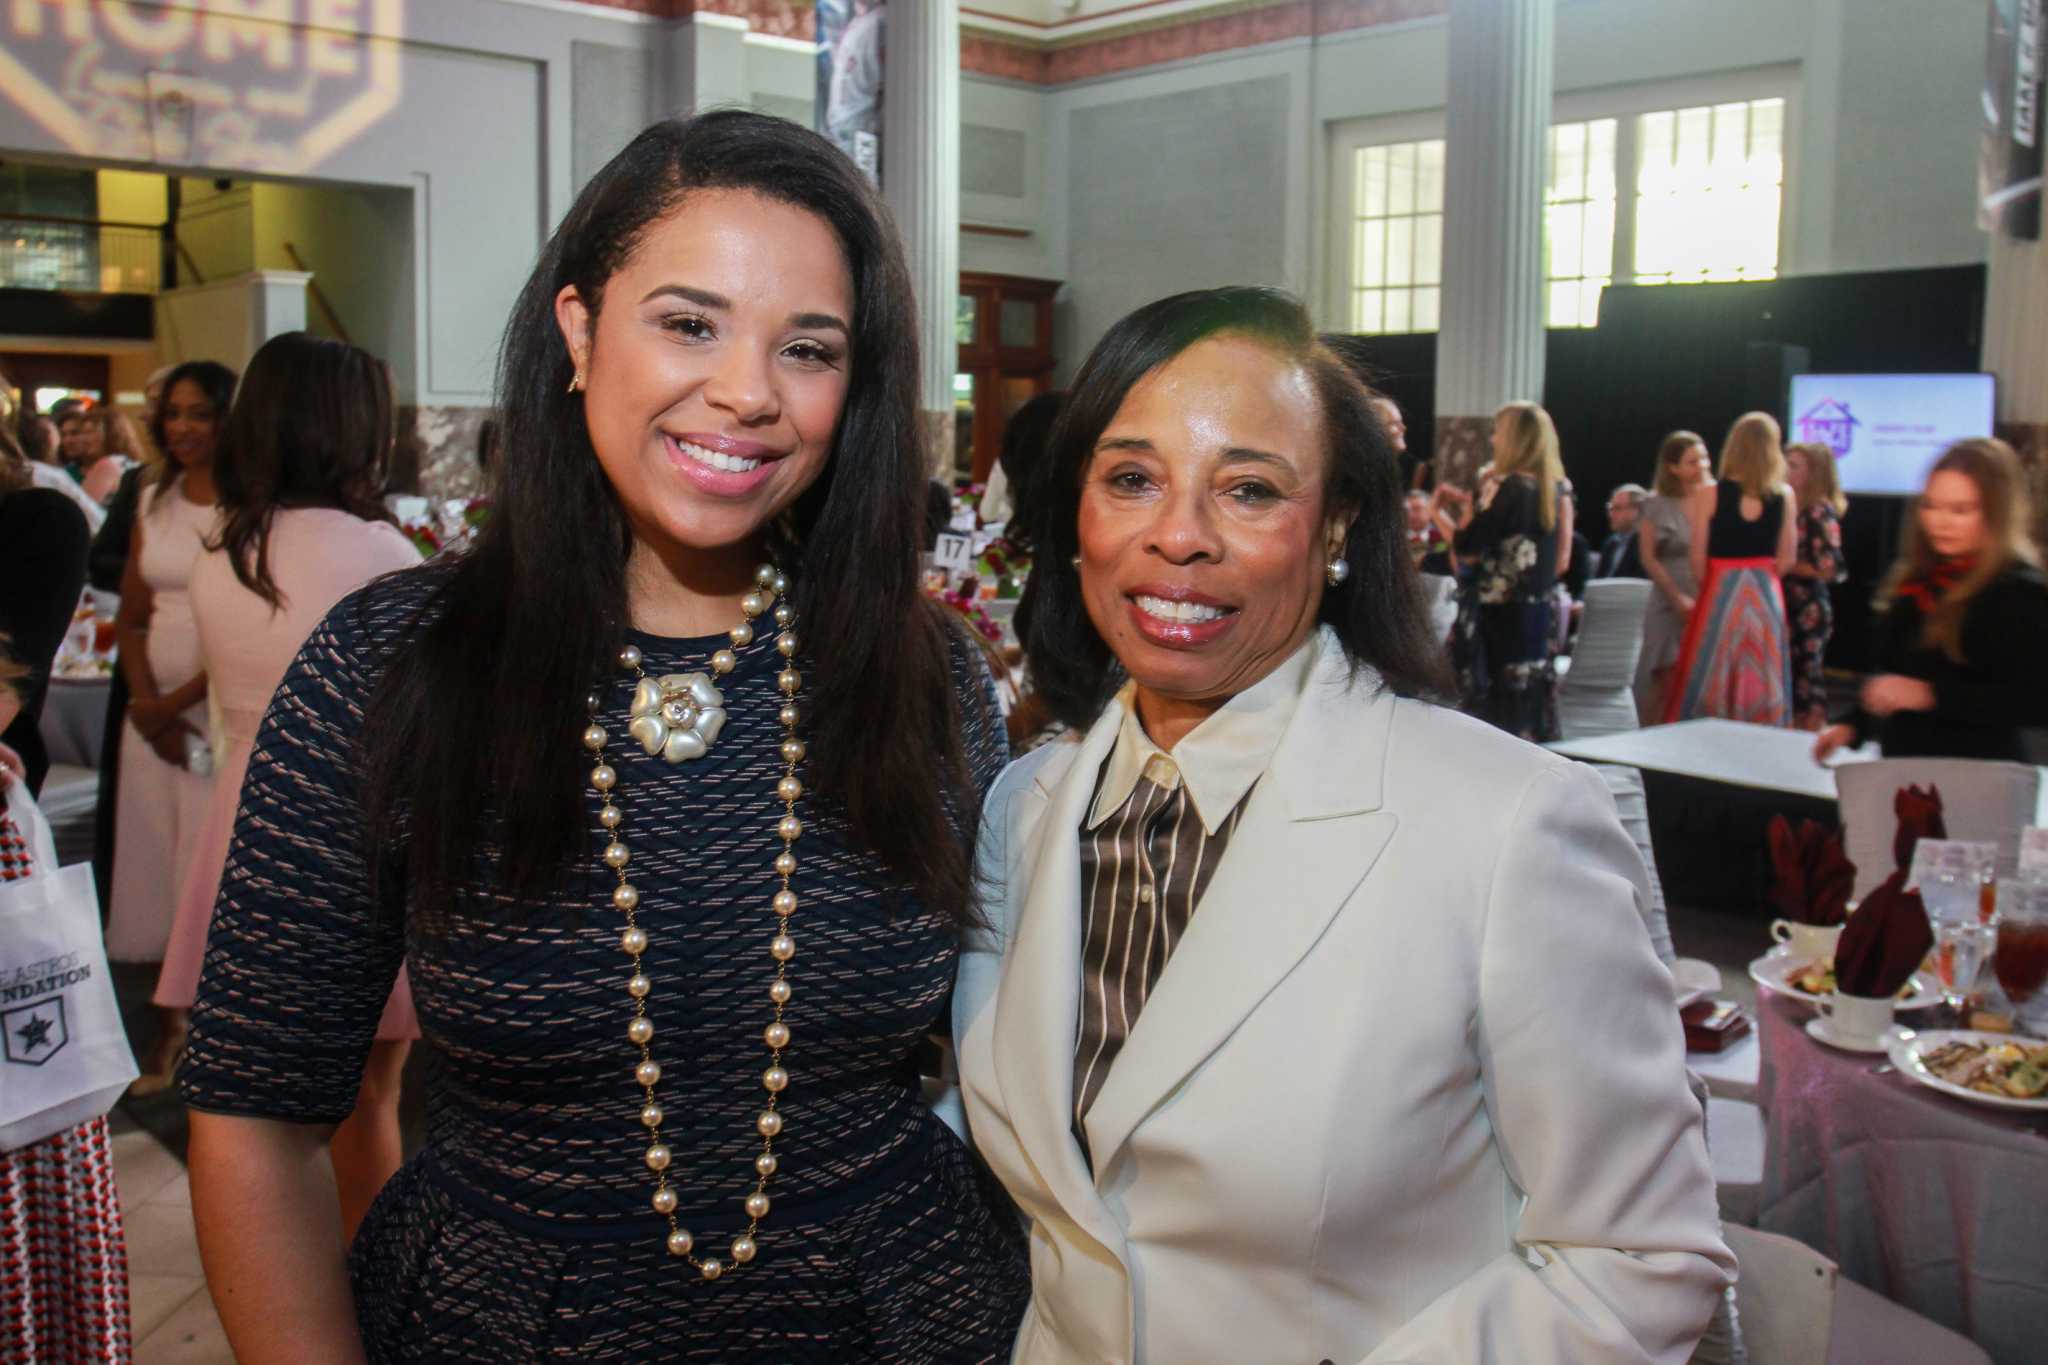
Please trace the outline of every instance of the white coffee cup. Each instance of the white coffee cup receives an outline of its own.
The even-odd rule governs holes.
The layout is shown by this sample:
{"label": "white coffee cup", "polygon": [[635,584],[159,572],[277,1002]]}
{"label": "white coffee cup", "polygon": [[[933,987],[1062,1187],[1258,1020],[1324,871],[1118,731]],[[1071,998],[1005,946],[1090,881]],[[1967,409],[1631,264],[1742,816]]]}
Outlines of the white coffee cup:
{"label": "white coffee cup", "polygon": [[1833,957],[1843,926],[1818,926],[1792,922],[1781,918],[1771,922],[1770,931],[1774,941],[1788,945],[1792,956],[1815,961]]}
{"label": "white coffee cup", "polygon": [[1820,998],[1817,1003],[1820,1013],[1828,1019],[1833,1032],[1842,1038],[1858,1041],[1877,1041],[1893,1023],[1895,1002],[1894,997],[1869,998],[1838,994]]}

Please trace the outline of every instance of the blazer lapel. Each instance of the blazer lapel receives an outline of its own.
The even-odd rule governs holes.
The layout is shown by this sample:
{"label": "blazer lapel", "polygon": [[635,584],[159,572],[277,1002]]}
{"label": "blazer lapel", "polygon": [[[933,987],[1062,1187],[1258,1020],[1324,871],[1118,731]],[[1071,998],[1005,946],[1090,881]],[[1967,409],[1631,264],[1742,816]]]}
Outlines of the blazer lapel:
{"label": "blazer lapel", "polygon": [[1072,1130],[1074,1056],[1081,983],[1081,901],[1079,837],[1100,767],[1113,746],[1121,720],[1121,706],[1112,704],[1079,744],[1063,772],[1051,763],[1031,789],[1023,793],[1007,870],[1011,888],[1026,893],[1011,918],[1011,943],[1005,958],[991,1043],[996,1073],[1017,1138],[1048,1189],[1073,1220],[1121,1260],[1122,1234],[1100,1201]]}
{"label": "blazer lapel", "polygon": [[1261,780],[1185,933],[1112,1066],[1085,1122],[1097,1173],[1106,1172],[1131,1132],[1228,1038],[1233,1031],[1310,951],[1369,872],[1395,831],[1397,818],[1382,809],[1381,781],[1387,733],[1397,701],[1390,695],[1373,695],[1379,680],[1367,674],[1349,687],[1341,654],[1331,640],[1266,775]]}

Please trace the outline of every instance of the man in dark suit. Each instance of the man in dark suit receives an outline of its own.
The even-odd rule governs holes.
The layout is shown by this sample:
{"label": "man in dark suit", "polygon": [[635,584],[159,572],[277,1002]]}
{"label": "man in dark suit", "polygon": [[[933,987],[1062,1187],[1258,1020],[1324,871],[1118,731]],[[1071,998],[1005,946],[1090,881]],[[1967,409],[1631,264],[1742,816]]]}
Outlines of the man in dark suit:
{"label": "man in dark suit", "polygon": [[1647,578],[1642,565],[1636,528],[1643,501],[1648,491],[1638,484],[1628,483],[1617,487],[1610,496],[1606,510],[1611,533],[1602,546],[1592,576],[1596,578]]}

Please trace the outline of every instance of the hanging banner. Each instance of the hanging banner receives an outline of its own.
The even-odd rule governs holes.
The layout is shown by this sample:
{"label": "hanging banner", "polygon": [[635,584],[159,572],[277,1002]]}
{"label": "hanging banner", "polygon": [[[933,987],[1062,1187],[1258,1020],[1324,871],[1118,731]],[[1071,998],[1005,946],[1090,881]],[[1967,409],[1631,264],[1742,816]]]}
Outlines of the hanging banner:
{"label": "hanging banner", "polygon": [[884,31],[886,0],[816,0],[816,35],[819,46],[816,108],[820,111],[820,131],[844,151],[873,183],[880,184],[884,77]]}
{"label": "hanging banner", "polygon": [[2044,0],[1991,0],[1986,83],[1983,94],[1985,124],[1979,159],[1979,222],[1981,227],[2028,240],[2040,239],[2043,173],[2042,126]]}
{"label": "hanging banner", "polygon": [[404,0],[221,0],[173,5],[137,0],[9,0],[0,4],[0,93],[72,153],[102,159],[273,173],[302,173],[314,167],[389,112],[399,100]]}

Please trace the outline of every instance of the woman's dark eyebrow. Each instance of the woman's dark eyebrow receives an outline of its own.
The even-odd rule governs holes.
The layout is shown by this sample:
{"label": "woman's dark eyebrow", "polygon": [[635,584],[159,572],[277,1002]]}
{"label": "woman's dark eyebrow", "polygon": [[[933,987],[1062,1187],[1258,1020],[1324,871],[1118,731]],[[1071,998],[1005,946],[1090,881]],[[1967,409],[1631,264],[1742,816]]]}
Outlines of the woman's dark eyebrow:
{"label": "woman's dark eyebrow", "polygon": [[793,313],[788,320],[793,328],[804,330],[834,329],[845,335],[850,337],[850,328],[846,322],[831,313]]}
{"label": "woman's dark eyebrow", "polygon": [[659,286],[647,293],[642,300],[643,304],[658,297],[673,296],[709,309],[730,311],[732,305],[731,300],[721,295],[680,284],[671,283]]}
{"label": "woman's dark eyebrow", "polygon": [[1228,447],[1223,452],[1223,457],[1226,462],[1263,464],[1288,469],[1292,467],[1288,460],[1277,454],[1249,447]]}
{"label": "woman's dark eyebrow", "polygon": [[1095,446],[1095,452],[1114,451],[1123,451],[1149,453],[1154,451],[1155,447],[1149,439],[1142,437],[1115,437],[1102,439]]}

